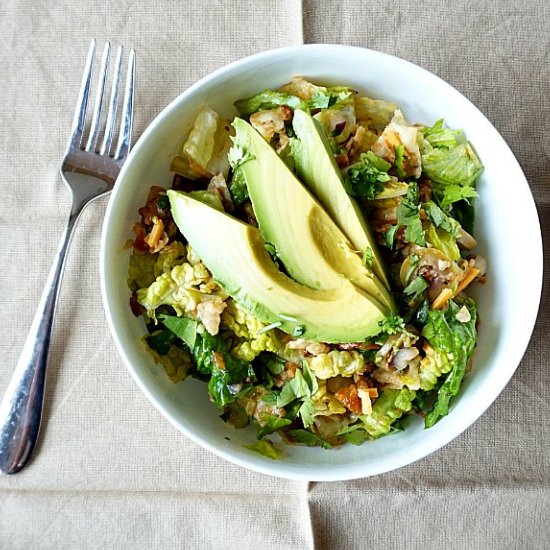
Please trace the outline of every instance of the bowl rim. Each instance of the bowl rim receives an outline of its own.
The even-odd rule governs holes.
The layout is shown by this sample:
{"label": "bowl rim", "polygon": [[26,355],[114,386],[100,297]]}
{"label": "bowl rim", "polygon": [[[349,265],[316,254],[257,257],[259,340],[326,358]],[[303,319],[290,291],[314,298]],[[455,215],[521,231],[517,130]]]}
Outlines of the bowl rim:
{"label": "bowl rim", "polygon": [[313,467],[302,468],[295,464],[262,460],[254,455],[239,454],[230,449],[223,449],[203,440],[176,419],[153,393],[137,373],[125,351],[114,320],[107,282],[108,274],[106,270],[107,254],[110,249],[108,236],[112,218],[112,213],[119,198],[121,186],[116,184],[107,205],[101,235],[99,260],[101,295],[109,328],[118,351],[132,377],[149,400],[173,426],[197,444],[224,459],[250,470],[276,477],[304,481],[335,481],[357,479],[386,473],[410,464],[427,456],[454,440],[484,414],[504,389],[519,366],[529,344],[537,320],[541,297],[543,278],[543,248],[540,222],[532,193],[526,178],[514,154],[498,131],[479,109],[464,95],[440,77],[414,63],[393,55],[362,47],[331,44],[306,44],[272,49],[250,55],[221,67],[197,81],[177,96],[154,117],[135,144],[121,170],[117,180],[124,180],[134,160],[146,145],[149,139],[181,103],[212,82],[227,74],[249,65],[275,57],[289,55],[299,55],[306,51],[322,55],[323,51],[339,51],[344,55],[352,51],[387,59],[392,63],[421,73],[424,77],[444,86],[447,92],[456,95],[488,123],[508,150],[510,158],[524,178],[520,183],[525,184],[527,204],[537,230],[536,255],[531,266],[532,277],[536,284],[531,290],[532,299],[529,305],[529,314],[523,323],[520,344],[514,348],[514,354],[498,381],[491,388],[486,400],[472,412],[465,415],[442,436],[428,439],[423,446],[414,447],[411,452],[373,467],[362,463],[332,466],[324,465],[317,467],[317,472]]}

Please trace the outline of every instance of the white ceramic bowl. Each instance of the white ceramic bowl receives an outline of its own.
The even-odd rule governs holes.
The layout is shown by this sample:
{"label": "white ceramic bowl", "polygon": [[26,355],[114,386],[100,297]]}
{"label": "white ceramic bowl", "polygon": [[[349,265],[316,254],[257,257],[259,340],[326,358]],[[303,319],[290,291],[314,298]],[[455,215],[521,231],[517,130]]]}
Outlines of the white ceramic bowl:
{"label": "white ceramic bowl", "polygon": [[[220,69],[187,89],[159,114],[137,142],[122,170],[108,206],[101,241],[101,279],[104,307],[116,345],[130,372],[144,393],[172,424],[193,440],[221,457],[245,467],[271,475],[300,480],[344,480],[375,475],[404,466],[433,452],[449,442],[472,424],[491,404],[503,389],[517,368],[528,344],[536,318],[542,285],[542,242],[536,208],[526,180],[514,156],[498,132],[477,108],[451,86],[432,74],[404,60],[366,49],[328,45],[306,45],[275,50],[251,56]],[[268,88],[278,87],[296,75],[303,75],[320,83],[348,85],[369,96],[395,101],[409,121],[431,123],[443,116],[450,127],[463,128],[486,167],[479,184],[476,233],[479,240],[479,252],[488,259],[490,283],[476,289],[481,323],[473,371],[466,376],[460,394],[452,403],[450,414],[429,430],[424,430],[420,419],[414,419],[404,432],[356,447],[349,444],[333,450],[283,445],[285,455],[277,462],[256,454],[243,447],[256,439],[253,429],[236,430],[219,419],[217,409],[209,402],[205,384],[193,379],[174,385],[166,377],[162,368],[154,364],[140,342],[145,330],[143,321],[133,316],[128,305],[130,293],[126,285],[129,251],[123,249],[151,184],[171,185],[169,165],[191,127],[195,114],[202,105],[208,105],[228,117],[235,116],[233,102]]]}

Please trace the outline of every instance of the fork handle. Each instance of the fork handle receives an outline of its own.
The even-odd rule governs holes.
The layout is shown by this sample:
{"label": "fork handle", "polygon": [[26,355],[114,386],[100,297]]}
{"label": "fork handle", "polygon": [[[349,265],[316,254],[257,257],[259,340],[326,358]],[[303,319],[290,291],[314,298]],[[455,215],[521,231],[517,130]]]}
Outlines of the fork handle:
{"label": "fork handle", "polygon": [[0,406],[0,473],[15,474],[24,467],[33,453],[38,437],[42,414],[48,358],[51,336],[59,290],[66,257],[75,225],[81,210],[73,207],[64,231],[38,307],[18,362]]}

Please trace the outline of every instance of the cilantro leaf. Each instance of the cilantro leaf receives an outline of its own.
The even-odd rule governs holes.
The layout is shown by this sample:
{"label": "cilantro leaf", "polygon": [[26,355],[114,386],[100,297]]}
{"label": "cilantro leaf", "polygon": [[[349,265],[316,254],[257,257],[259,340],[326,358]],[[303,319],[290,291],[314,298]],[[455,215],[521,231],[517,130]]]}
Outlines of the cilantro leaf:
{"label": "cilantro leaf", "polygon": [[377,194],[384,188],[383,183],[391,180],[387,172],[391,165],[379,157],[375,155],[371,150],[366,153],[362,153],[358,162],[349,166],[345,172],[344,181],[344,187],[349,195],[359,198],[374,199]]}
{"label": "cilantro leaf", "polygon": [[259,416],[259,421],[257,431],[257,437],[260,439],[292,423],[292,420],[281,417],[271,414],[264,414]]}
{"label": "cilantro leaf", "polygon": [[441,208],[446,210],[451,204],[464,200],[469,204],[470,200],[479,196],[474,187],[472,186],[455,184],[443,185],[433,184],[434,195]]}
{"label": "cilantro leaf", "polygon": [[420,246],[425,246],[425,235],[422,226],[422,222],[420,216],[419,195],[418,184],[414,181],[410,181],[407,194],[397,207],[396,212],[397,221],[399,225],[405,226],[405,239],[410,243],[416,244]]}
{"label": "cilantro leaf", "polygon": [[310,447],[319,446],[323,448],[328,449],[332,448],[332,445],[323,438],[307,430],[301,429],[296,429],[286,432],[290,437],[297,442],[305,445]]}
{"label": "cilantro leaf", "polygon": [[433,222],[435,226],[444,230],[451,234],[456,240],[460,235],[460,224],[454,219],[449,216],[431,200],[422,205],[428,219]]}
{"label": "cilantro leaf", "polygon": [[229,185],[229,189],[232,199],[236,206],[240,205],[249,199],[248,189],[246,185],[246,181],[244,177],[242,169],[238,167],[234,169],[230,184]]}
{"label": "cilantro leaf", "polygon": [[389,316],[384,319],[378,323],[382,330],[381,331],[391,335],[405,330],[405,323],[403,318],[397,315]]}

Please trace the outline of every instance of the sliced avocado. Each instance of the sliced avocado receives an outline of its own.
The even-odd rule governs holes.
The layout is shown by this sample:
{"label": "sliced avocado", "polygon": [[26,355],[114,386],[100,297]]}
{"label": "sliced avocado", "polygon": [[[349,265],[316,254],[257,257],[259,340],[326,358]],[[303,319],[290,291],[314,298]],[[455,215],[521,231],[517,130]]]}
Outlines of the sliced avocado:
{"label": "sliced avocado", "polygon": [[379,321],[385,318],[386,312],[376,305],[369,295],[342,277],[339,287],[329,290],[315,290],[300,284],[280,272],[269,256],[259,230],[192,198],[185,193],[169,190],[168,194],[174,219],[180,230],[222,287],[242,306],[264,323],[273,324],[289,334],[300,335],[307,339],[328,342],[354,342],[361,341],[380,332]]}
{"label": "sliced avocado", "polygon": [[318,199],[355,248],[362,252],[369,248],[373,251],[372,269],[389,290],[390,285],[377,244],[364,217],[358,204],[345,190],[341,174],[332,154],[328,140],[319,122],[301,110],[295,110],[293,118],[293,128],[299,140],[293,143],[293,154],[298,175],[310,190]]}
{"label": "sliced avocado", "polygon": [[264,240],[274,245],[277,255],[295,280],[311,288],[326,289],[337,288],[343,276],[367,292],[384,308],[393,313],[395,307],[392,297],[370,268],[364,265],[346,237],[315,198],[287,167],[274,150],[254,128],[242,119],[236,118],[233,123],[236,130],[234,141],[236,147],[241,147],[250,159],[239,166],[245,179],[256,217]]}

